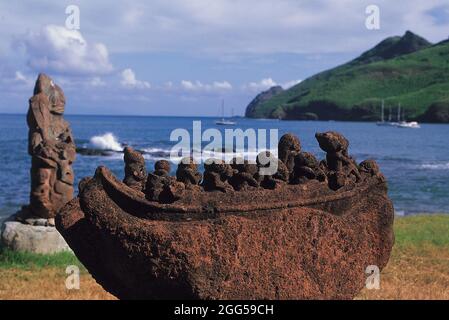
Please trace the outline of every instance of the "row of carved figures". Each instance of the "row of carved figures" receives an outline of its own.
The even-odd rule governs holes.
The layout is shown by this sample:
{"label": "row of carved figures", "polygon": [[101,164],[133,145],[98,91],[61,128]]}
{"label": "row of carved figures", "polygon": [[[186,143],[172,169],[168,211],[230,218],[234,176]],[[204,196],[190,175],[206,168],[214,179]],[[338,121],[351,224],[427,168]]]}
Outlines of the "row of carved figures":
{"label": "row of carved figures", "polygon": [[[198,166],[192,158],[183,158],[178,166],[175,177],[170,175],[171,167],[169,162],[165,160],[160,160],[155,163],[154,172],[147,174],[144,159],[141,153],[127,146],[124,151],[125,171],[124,183],[130,187],[145,194],[147,200],[169,203],[181,198],[185,189],[202,188],[206,191],[218,191],[222,192],[248,190],[255,188],[276,189],[277,186],[284,184],[301,184],[311,180],[317,180],[327,184],[333,190],[337,190],[349,183],[358,183],[364,174],[381,176],[377,164],[372,160],[367,160],[357,165],[356,161],[348,154],[349,141],[339,133],[333,131],[315,135],[322,150],[326,152],[326,159],[319,162],[313,154],[301,151],[301,145],[298,137],[292,134],[286,134],[281,137],[278,146],[278,160],[267,151],[260,153],[254,163],[236,157],[229,163],[216,159],[208,159],[204,165],[204,174],[198,171]],[[271,175],[261,175],[261,167],[268,166],[266,159],[277,162],[277,171]]]}

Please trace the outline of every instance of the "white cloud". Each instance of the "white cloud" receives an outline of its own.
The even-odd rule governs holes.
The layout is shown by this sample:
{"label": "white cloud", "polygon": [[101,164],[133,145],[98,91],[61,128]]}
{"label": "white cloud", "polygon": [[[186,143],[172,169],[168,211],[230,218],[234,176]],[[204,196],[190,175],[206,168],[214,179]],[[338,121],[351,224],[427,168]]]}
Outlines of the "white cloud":
{"label": "white cloud", "polygon": [[232,85],[227,81],[215,81],[210,84],[203,84],[202,82],[198,81],[182,80],[181,83],[181,87],[186,90],[189,91],[197,91],[195,92],[202,91],[208,92],[215,91],[225,91],[230,90],[232,89]]}
{"label": "white cloud", "polygon": [[128,68],[124,69],[121,73],[121,82],[120,82],[123,87],[132,88],[143,89],[147,89],[151,87],[150,83],[146,81],[142,81],[137,79],[135,73],[132,69]]}
{"label": "white cloud", "polygon": [[25,76],[22,72],[18,71],[16,71],[15,74],[15,81],[22,83],[28,86],[34,85],[33,84],[33,80]]}
{"label": "white cloud", "polygon": [[88,43],[79,31],[66,29],[65,27],[53,25],[46,25],[38,33],[28,32],[20,42],[25,48],[28,58],[28,65],[37,71],[44,71],[52,73],[79,75],[92,75],[109,73],[113,69],[109,60],[108,51],[105,45],[101,43]]}
{"label": "white cloud", "polygon": [[246,85],[244,85],[244,88],[254,91],[260,91],[265,90],[269,88],[277,85],[277,83],[271,78],[265,78],[257,82],[251,82]]}
{"label": "white cloud", "polygon": [[298,84],[303,80],[290,80],[292,81],[288,81],[281,84],[282,88],[287,89],[288,89],[296,85],[297,84]]}
{"label": "white cloud", "polygon": [[99,77],[94,77],[90,79],[89,84],[90,85],[94,87],[101,87],[106,85],[106,83]]}
{"label": "white cloud", "polygon": [[[191,112],[208,112],[209,104],[206,99],[224,93],[240,102],[234,104],[244,106],[247,98],[275,84],[286,87],[295,83],[287,80],[306,77],[354,57],[389,36],[402,34],[408,29],[434,42],[448,37],[449,22],[434,18],[442,12],[434,10],[448,4],[448,0],[409,0],[406,7],[401,1],[377,0],[376,4],[381,8],[381,30],[370,31],[365,28],[365,7],[373,2],[366,0],[326,1],[276,0],[213,0],[173,0],[169,2],[162,0],[139,0],[119,1],[112,4],[109,0],[83,1],[81,12],[81,32],[46,24],[64,22],[64,4],[56,4],[51,0],[42,0],[38,2],[0,1],[0,12],[8,12],[0,17],[0,72],[6,75],[0,79],[0,91],[18,94],[9,100],[2,94],[3,105],[22,105],[24,97],[28,97],[31,92],[25,81],[33,83],[38,71],[48,72],[67,93],[68,99],[80,105],[88,105],[91,98],[98,97],[98,101],[108,101],[106,112],[120,94],[127,99],[139,95],[148,95],[155,101],[170,100],[171,109],[183,113],[185,108],[177,106],[177,101],[183,97],[199,99],[198,107],[202,102],[205,107]],[[148,61],[136,59],[131,77],[123,79],[122,71],[129,66],[125,62],[149,53]],[[148,87],[149,83],[142,79],[151,79],[151,90],[121,90],[123,81],[132,87]],[[26,50],[25,62],[20,50],[10,45],[13,39],[20,40]],[[226,81],[214,81],[205,79],[228,79],[232,84]],[[308,56],[317,57],[317,61],[307,61]],[[115,73],[108,52],[113,55]],[[272,76],[261,81],[261,74]],[[225,61],[225,57],[234,57],[233,61]],[[151,76],[144,70],[154,70]],[[252,73],[256,77],[246,80]],[[116,109],[122,111],[121,102]],[[198,68],[193,67],[193,63],[198,63]],[[170,78],[174,83],[166,83]],[[105,6],[109,11],[104,14]],[[233,78],[227,78],[232,72]]]}
{"label": "white cloud", "polygon": [[[359,52],[388,36],[402,34],[409,29],[433,41],[439,41],[447,37],[449,22],[439,23],[432,14],[433,10],[447,7],[448,0],[408,0],[405,7],[402,1],[376,0],[375,4],[381,8],[381,29],[374,32],[365,28],[365,8],[373,1],[363,0],[330,1],[326,0],[307,1],[289,0],[248,0],[242,1],[220,0],[174,0],[170,1],[160,0],[137,0],[119,1],[112,4],[107,0],[83,2],[81,10],[81,29],[84,34],[107,43],[111,52],[148,52],[171,51],[213,53],[220,56],[226,53],[268,53],[291,52],[298,53]],[[55,5],[53,0],[42,0],[38,3],[14,1],[0,1],[0,12],[9,12],[2,17],[2,28],[0,28],[0,51],[6,48],[11,33],[20,33],[26,30],[36,30],[49,21],[61,21],[64,5]],[[104,14],[104,7],[108,7],[108,13]]]}
{"label": "white cloud", "polygon": [[135,25],[140,23],[142,18],[144,14],[144,10],[142,10],[142,7],[133,7],[131,6],[124,12],[122,18],[124,23],[129,26],[135,26]]}
{"label": "white cloud", "polygon": [[[400,34],[409,29],[435,41],[447,37],[447,32],[444,27],[449,25],[436,25],[432,16],[428,13],[430,9],[446,4],[448,0],[408,0],[409,5],[405,7],[400,1],[377,0],[376,4],[381,8],[382,29],[372,33],[365,28],[366,6],[372,3],[367,0],[328,1],[324,0],[309,1],[287,0],[250,0],[242,1],[216,0],[212,1],[204,0],[173,0],[169,2],[162,0],[134,0],[114,6],[106,19],[111,30],[108,43],[114,46],[114,50],[125,51],[151,51],[180,50],[184,52],[202,52],[220,55],[224,53],[274,53],[285,52],[304,53],[327,52],[349,52],[360,51],[388,36]],[[95,32],[105,32],[109,27]],[[132,31],[132,38],[127,32]]]}
{"label": "white cloud", "polygon": [[215,82],[212,84],[213,88],[223,90],[228,90],[232,89],[232,85],[228,82],[227,81],[224,81],[220,82]]}
{"label": "white cloud", "polygon": [[200,87],[202,87],[202,85],[201,83],[197,81],[197,82],[195,85],[193,82],[186,80],[182,80],[181,83],[182,88],[183,88],[187,90],[194,90]]}
{"label": "white cloud", "polygon": [[301,80],[292,80],[281,83],[278,83],[275,81],[270,77],[268,78],[264,78],[257,82],[250,82],[247,84],[243,85],[243,89],[245,90],[249,90],[254,92],[258,92],[266,90],[274,86],[280,86],[285,89],[287,89],[301,82]]}

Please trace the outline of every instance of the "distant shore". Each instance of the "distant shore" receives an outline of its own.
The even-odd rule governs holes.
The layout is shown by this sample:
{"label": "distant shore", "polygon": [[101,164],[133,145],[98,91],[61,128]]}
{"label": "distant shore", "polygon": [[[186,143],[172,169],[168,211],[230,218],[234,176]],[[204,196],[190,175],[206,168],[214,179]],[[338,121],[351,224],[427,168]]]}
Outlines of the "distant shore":
{"label": "distant shore", "polygon": [[[388,266],[381,272],[380,290],[363,289],[355,299],[449,299],[449,236],[449,215],[443,214],[436,215],[430,214],[422,214],[408,217],[396,217],[395,222],[395,231],[396,241]],[[62,253],[54,255],[40,255],[25,253],[16,253],[0,248],[0,271],[2,278],[0,285],[0,299],[116,299],[100,287],[72,253]],[[64,269],[69,265],[79,265],[81,272],[80,279],[80,290],[66,290],[65,285],[66,274]]]}
{"label": "distant shore", "polygon": [[[292,121],[306,121],[343,122],[351,122],[370,123],[375,124],[382,120],[376,116],[369,118],[345,117],[347,118],[341,117],[330,118],[324,117],[319,117],[315,114],[309,113],[305,113],[300,116],[296,117],[286,117],[282,118],[264,117],[246,117],[244,118],[255,120],[272,120],[287,121],[285,122]],[[413,118],[407,119],[407,121],[416,121],[422,124],[427,124],[448,125],[449,122],[445,121],[446,122],[440,121],[441,122],[435,121],[429,121],[422,117]]]}

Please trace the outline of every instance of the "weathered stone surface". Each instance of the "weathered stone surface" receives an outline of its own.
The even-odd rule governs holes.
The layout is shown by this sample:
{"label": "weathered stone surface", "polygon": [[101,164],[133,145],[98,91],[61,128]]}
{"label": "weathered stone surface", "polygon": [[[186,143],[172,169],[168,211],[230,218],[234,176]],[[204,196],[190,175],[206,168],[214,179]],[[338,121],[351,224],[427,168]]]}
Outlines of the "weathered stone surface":
{"label": "weathered stone surface", "polygon": [[72,165],[76,154],[74,140],[69,125],[62,117],[65,106],[65,99],[63,91],[45,74],[39,74],[34,90],[34,95],[29,101],[29,108],[27,116],[27,121],[29,129],[29,138],[28,151],[32,158],[30,204],[28,212],[33,217],[48,219],[53,218],[58,210],[66,203],[73,198],[73,188],[74,176]]}
{"label": "weathered stone surface", "polygon": [[145,165],[145,161],[141,153],[128,146],[124,148],[125,175],[123,182],[126,183],[125,184],[138,191],[143,191],[145,187],[147,176]]}
{"label": "weathered stone surface", "polygon": [[76,150],[73,137],[69,125],[62,117],[65,106],[65,97],[63,91],[46,74],[40,74],[35,84],[34,95],[30,98],[27,116],[27,123],[29,128],[28,145],[28,152],[31,157],[31,181],[30,204],[21,208],[17,213],[7,219],[1,226],[1,243],[12,250],[28,251],[38,253],[52,253],[70,249],[55,227],[54,217],[57,211],[73,197],[73,188],[74,176],[72,165],[76,155]]}
{"label": "weathered stone surface", "polygon": [[357,165],[353,159],[348,155],[349,141],[344,136],[337,132],[329,131],[331,132],[319,133],[315,134],[321,149],[326,152],[326,161],[327,173],[330,189],[336,190],[354,181],[359,181],[361,178]]}
{"label": "weathered stone surface", "polygon": [[259,183],[256,178],[257,176],[258,168],[256,164],[249,163],[248,160],[241,158],[234,158],[231,162],[231,167],[234,171],[232,176],[229,180],[229,182],[236,191],[252,189],[259,187]]}
{"label": "weathered stone surface", "polygon": [[[293,161],[292,173],[308,168],[321,171],[325,179],[309,176],[293,184],[287,178],[289,170],[283,161],[277,173],[260,181],[275,181],[275,186],[252,183],[253,168],[233,162],[229,165],[221,162],[208,163],[202,184],[187,188],[183,182],[170,183],[180,197],[169,203],[162,200],[150,200],[115,178],[107,168],[99,166],[94,177],[83,181],[78,197],[67,204],[56,217],[56,226],[79,258],[98,282],[107,290],[122,299],[149,299],[178,298],[201,299],[351,299],[365,286],[367,266],[376,265],[382,270],[388,261],[394,241],[393,228],[393,206],[387,195],[387,185],[375,162],[371,160],[362,162],[359,168],[349,155],[344,137],[335,132],[316,135],[329,157],[322,163],[304,153],[298,161]],[[296,159],[299,153],[299,139],[293,137],[285,150]],[[327,180],[337,174],[341,179],[340,184],[332,184]],[[232,182],[239,173],[246,173],[240,178],[244,186]],[[146,194],[152,188],[147,184]]]}
{"label": "weathered stone surface", "polygon": [[326,181],[327,178],[325,173],[320,166],[318,161],[312,153],[306,152],[301,152],[296,155],[294,161],[295,163],[294,168],[294,172],[291,178],[291,183],[303,183],[308,180],[316,179],[320,181]]}
{"label": "weathered stone surface", "polygon": [[287,167],[290,173],[294,172],[293,171],[294,163],[294,159],[297,154],[301,151],[301,145],[299,140],[294,134],[289,133],[282,136],[279,142],[278,149],[278,154],[279,158]]}
{"label": "weathered stone surface", "polygon": [[208,159],[204,165],[205,169],[202,185],[205,191],[218,191],[225,192],[234,190],[230,183],[232,177],[234,172],[230,164],[225,163],[223,160],[215,159]]}
{"label": "weathered stone surface", "polygon": [[170,163],[165,160],[160,160],[155,163],[155,171],[148,174],[145,190],[145,198],[151,201],[157,201],[161,203],[171,203],[179,199],[184,192],[185,188],[195,184],[195,181],[199,182],[199,178],[195,175],[196,165],[192,162],[180,170],[178,167],[177,175],[178,179],[169,175],[170,171]]}
{"label": "weathered stone surface", "polygon": [[198,170],[198,166],[193,159],[189,157],[190,158],[183,158],[179,164],[176,172],[176,176],[177,180],[183,183],[188,186],[191,185],[198,185],[202,179],[202,175]]}
{"label": "weathered stone surface", "polygon": [[56,229],[54,226],[49,226],[25,224],[17,221],[5,221],[1,227],[1,241],[2,245],[12,250],[19,251],[26,251],[36,253],[49,254],[64,251],[71,250],[64,239]]}

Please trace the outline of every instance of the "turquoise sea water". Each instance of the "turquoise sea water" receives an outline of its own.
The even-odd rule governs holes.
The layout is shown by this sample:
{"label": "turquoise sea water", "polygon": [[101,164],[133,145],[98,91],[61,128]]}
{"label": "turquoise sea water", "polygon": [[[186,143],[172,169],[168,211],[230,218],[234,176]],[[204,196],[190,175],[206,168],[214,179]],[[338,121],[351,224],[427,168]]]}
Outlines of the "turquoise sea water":
{"label": "turquoise sea water", "polygon": [[[315,132],[335,130],[344,134],[350,140],[350,153],[359,161],[369,158],[375,159],[379,164],[389,183],[389,192],[398,214],[449,212],[449,150],[447,138],[449,134],[449,125],[437,125],[423,124],[421,129],[401,129],[393,127],[380,127],[372,123],[342,122],[320,122],[237,119],[237,126],[232,128],[279,129],[279,138],[283,133],[292,132],[299,136],[304,150],[315,153],[320,159],[324,157],[314,137]],[[217,127],[213,118],[98,116],[64,116],[71,124],[77,145],[92,148],[106,148],[119,150],[125,143],[144,151],[148,169],[152,169],[155,159],[168,157],[170,150],[176,142],[170,142],[170,132],[178,127],[192,131],[192,121],[201,120],[203,130],[210,128],[216,128],[223,131],[226,127]],[[0,119],[0,217],[11,214],[28,201],[30,158],[27,153],[27,128],[25,115],[3,115]],[[82,177],[93,175],[97,165],[107,165],[119,178],[123,178],[123,154],[113,151],[109,156],[86,156],[78,155],[74,167],[77,182]],[[107,133],[111,133],[115,138],[110,137]]]}

